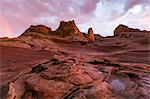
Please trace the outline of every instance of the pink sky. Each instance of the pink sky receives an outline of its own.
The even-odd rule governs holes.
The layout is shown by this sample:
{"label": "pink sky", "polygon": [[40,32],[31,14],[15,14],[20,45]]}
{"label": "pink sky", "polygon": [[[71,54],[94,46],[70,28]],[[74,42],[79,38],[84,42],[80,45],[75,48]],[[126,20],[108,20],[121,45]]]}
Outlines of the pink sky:
{"label": "pink sky", "polygon": [[81,31],[85,32],[89,29],[87,28],[92,27],[95,33],[99,34],[104,36],[113,35],[113,31],[116,26],[120,24],[124,24],[129,26],[130,27],[143,29],[150,30],[150,0],[0,0],[0,37],[16,37],[23,33],[30,25],[34,25],[41,24],[46,25],[50,27],[54,30],[58,27],[60,21],[62,20],[66,21],[74,19],[77,25]]}

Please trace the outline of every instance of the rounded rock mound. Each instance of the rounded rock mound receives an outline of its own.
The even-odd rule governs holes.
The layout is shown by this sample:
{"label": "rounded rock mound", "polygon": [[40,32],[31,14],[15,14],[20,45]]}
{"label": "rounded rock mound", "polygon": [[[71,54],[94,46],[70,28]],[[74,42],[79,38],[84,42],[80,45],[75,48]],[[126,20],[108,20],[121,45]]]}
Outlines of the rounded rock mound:
{"label": "rounded rock mound", "polygon": [[29,33],[33,32],[41,34],[48,35],[52,32],[51,28],[48,27],[44,25],[39,25],[35,26],[31,25],[21,36],[25,36],[31,34]]}

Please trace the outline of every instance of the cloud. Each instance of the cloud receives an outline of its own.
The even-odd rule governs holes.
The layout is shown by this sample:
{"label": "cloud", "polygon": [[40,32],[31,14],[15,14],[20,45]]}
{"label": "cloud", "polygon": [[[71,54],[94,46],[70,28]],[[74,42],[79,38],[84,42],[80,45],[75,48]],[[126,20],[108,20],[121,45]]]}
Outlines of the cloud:
{"label": "cloud", "polygon": [[145,5],[143,6],[149,5],[150,1],[150,0],[126,0],[125,5],[125,6],[124,10],[127,11],[137,5]]}

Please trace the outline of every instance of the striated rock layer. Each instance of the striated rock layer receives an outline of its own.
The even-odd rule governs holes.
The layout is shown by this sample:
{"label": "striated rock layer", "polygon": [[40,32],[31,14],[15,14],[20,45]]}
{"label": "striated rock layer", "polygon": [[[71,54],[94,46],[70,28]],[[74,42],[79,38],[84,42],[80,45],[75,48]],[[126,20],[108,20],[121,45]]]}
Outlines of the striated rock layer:
{"label": "striated rock layer", "polygon": [[51,28],[48,27],[43,25],[39,25],[35,26],[31,25],[21,36],[29,35],[30,32],[38,33],[46,35],[48,35],[52,32]]}
{"label": "striated rock layer", "polygon": [[95,41],[93,29],[91,28],[88,29],[88,34],[87,38],[89,43],[90,43]]}
{"label": "striated rock layer", "polygon": [[88,65],[83,66],[85,65],[84,61],[81,57],[77,57],[77,60],[73,57],[55,56],[49,60],[40,64],[38,64],[30,70],[24,74],[19,77],[15,80],[9,84],[8,98],[13,99],[26,98],[24,99],[31,97],[29,98],[48,99],[76,99],[74,98],[81,99],[88,99],[93,98],[97,99],[104,98],[112,98],[116,96],[112,93],[112,87],[105,80],[106,76],[101,72],[92,67],[88,67]]}
{"label": "striated rock layer", "polygon": [[129,28],[129,27],[121,24],[121,25],[118,26],[114,31],[114,36],[116,36],[124,38],[137,38],[146,37],[150,37],[150,31],[142,30],[144,31],[137,29]]}
{"label": "striated rock layer", "polygon": [[80,35],[81,36],[82,35],[78,28],[77,27],[74,21],[75,20],[71,21],[67,21],[69,22],[61,21],[59,26],[53,33],[57,35],[63,36],[64,37],[74,35]]}
{"label": "striated rock layer", "polygon": [[73,19],[72,21],[64,22],[66,21],[61,21],[59,26],[55,31],[54,30],[52,34],[53,34],[64,37],[71,37],[72,40],[82,41],[86,41],[86,39],[82,34],[76,25]]}

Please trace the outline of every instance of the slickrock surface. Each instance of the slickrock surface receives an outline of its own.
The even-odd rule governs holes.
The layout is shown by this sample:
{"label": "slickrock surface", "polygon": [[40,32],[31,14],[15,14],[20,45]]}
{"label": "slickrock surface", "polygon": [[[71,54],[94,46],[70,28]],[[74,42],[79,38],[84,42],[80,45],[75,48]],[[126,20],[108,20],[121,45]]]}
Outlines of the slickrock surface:
{"label": "slickrock surface", "polygon": [[[52,31],[51,29],[45,26],[41,25],[36,26],[32,26],[24,32],[24,34],[16,38],[0,38],[0,95],[1,99],[128,99],[150,99],[150,56],[149,41],[148,39],[150,34],[145,34],[149,36],[142,36],[146,33],[150,33],[147,31],[140,31],[140,33],[138,29],[135,30],[122,25],[116,28],[114,36],[108,37],[103,37],[99,35],[95,35],[91,28],[89,31],[89,38],[87,39],[88,35],[84,33],[80,32],[73,21],[66,22],[62,21],[60,25],[56,31]],[[138,30],[138,36],[124,37],[121,33],[131,34],[135,36]],[[88,43],[89,39],[92,43]]]}
{"label": "slickrock surface", "polygon": [[20,76],[19,78],[14,81],[10,83],[9,88],[10,88],[8,94],[10,98],[25,98],[29,97],[36,98],[40,98],[47,99],[45,98],[57,99],[64,98],[62,99],[79,98],[110,98],[115,96],[112,92],[111,86],[103,79],[105,79],[105,75],[101,72],[92,67],[88,68],[88,66],[83,64],[82,61],[85,61],[79,57],[75,60],[74,57],[54,56],[56,57],[53,57],[49,60],[43,63],[39,64],[38,64],[25,74]]}

